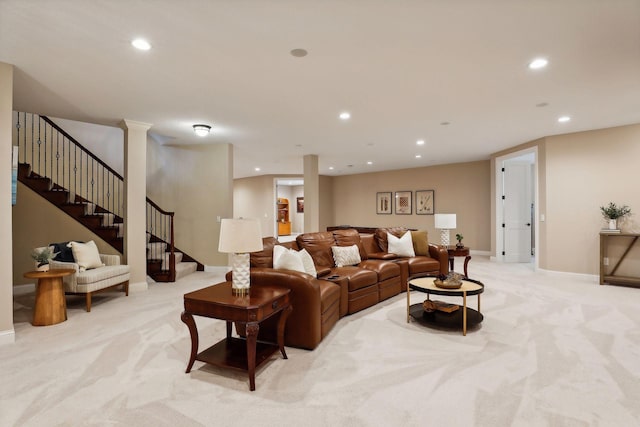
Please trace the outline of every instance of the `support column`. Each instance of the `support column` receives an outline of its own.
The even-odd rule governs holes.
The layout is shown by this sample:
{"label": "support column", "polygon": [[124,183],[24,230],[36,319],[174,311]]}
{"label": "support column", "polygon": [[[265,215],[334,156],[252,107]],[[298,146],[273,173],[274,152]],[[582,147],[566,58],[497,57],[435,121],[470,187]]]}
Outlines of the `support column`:
{"label": "support column", "polygon": [[121,122],[121,126],[124,131],[124,260],[130,267],[130,282],[129,287],[130,291],[147,290],[146,273],[146,169],[147,131],[152,125],[125,119]]}
{"label": "support column", "polygon": [[321,231],[319,229],[320,191],[318,167],[318,155],[307,155],[303,156],[304,184],[304,233]]}
{"label": "support column", "polygon": [[12,207],[11,196],[12,142],[13,76],[13,65],[0,62],[0,218],[3,218],[0,222],[0,345],[14,343],[15,335],[13,323],[13,274],[12,235]]}

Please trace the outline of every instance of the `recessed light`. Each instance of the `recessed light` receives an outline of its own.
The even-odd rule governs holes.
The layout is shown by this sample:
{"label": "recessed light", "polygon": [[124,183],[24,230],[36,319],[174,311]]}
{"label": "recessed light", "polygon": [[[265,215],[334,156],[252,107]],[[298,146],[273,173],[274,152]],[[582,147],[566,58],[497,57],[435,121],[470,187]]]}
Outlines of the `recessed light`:
{"label": "recessed light", "polygon": [[295,57],[303,57],[307,55],[308,53],[308,51],[304,49],[298,48],[297,48],[290,51],[290,54]]}
{"label": "recessed light", "polygon": [[417,140],[416,143],[416,145],[424,145],[425,143],[425,141],[423,140]]}
{"label": "recessed light", "polygon": [[543,102],[536,104],[536,107],[545,107],[549,105],[547,102]]}
{"label": "recessed light", "polygon": [[204,124],[193,124],[193,129],[197,136],[204,137],[208,135],[211,129],[211,126]]}
{"label": "recessed light", "polygon": [[444,121],[439,124],[445,126],[446,126],[450,124],[450,122],[446,121]]}
{"label": "recessed light", "polygon": [[340,112],[339,118],[343,120],[348,120],[350,117],[350,113],[348,112],[342,112],[341,114]]}
{"label": "recessed light", "polygon": [[371,161],[367,161],[367,165],[371,165],[374,163]]}
{"label": "recessed light", "polygon": [[335,167],[331,166],[330,165],[329,170],[334,170],[334,168]]}
{"label": "recessed light", "polygon": [[546,67],[548,64],[548,60],[544,58],[537,58],[535,59],[529,63],[529,68],[532,69],[540,69]]}
{"label": "recessed light", "polygon": [[134,47],[140,50],[144,50],[145,51],[150,50],[151,46],[149,42],[144,39],[140,38],[136,38],[138,39],[134,39],[131,43]]}
{"label": "recessed light", "polygon": [[255,167],[254,171],[255,169],[255,171],[259,171],[262,169],[259,167]]}
{"label": "recessed light", "polygon": [[563,123],[568,122],[572,119],[568,116],[562,116],[558,118],[558,122]]}
{"label": "recessed light", "polygon": [[419,159],[419,158],[423,157],[419,154],[418,154],[414,156],[416,157],[415,158]]}

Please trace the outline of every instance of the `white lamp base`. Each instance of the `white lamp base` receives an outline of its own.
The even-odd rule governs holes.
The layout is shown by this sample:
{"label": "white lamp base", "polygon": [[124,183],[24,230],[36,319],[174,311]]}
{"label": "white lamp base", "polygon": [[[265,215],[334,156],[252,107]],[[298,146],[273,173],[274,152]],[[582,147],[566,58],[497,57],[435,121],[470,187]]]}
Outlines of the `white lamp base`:
{"label": "white lamp base", "polygon": [[232,294],[236,296],[244,296],[249,294],[250,284],[250,253],[234,253],[232,256]]}
{"label": "white lamp base", "polygon": [[450,243],[450,236],[449,229],[441,229],[441,243],[444,247],[448,247]]}

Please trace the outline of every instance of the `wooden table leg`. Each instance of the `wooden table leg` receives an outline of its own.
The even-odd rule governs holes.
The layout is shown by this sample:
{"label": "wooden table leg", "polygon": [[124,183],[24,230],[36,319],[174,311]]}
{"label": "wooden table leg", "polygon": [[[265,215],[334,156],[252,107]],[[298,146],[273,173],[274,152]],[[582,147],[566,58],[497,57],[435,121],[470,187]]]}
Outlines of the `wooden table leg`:
{"label": "wooden table leg", "polygon": [[466,291],[464,291],[463,294],[463,335],[466,336],[467,326],[467,298]]}
{"label": "wooden table leg", "polygon": [[278,324],[277,335],[277,342],[282,355],[284,359],[288,359],[284,346],[284,336],[286,321],[293,309],[294,308],[290,305],[281,312]]}
{"label": "wooden table leg", "polygon": [[250,383],[250,390],[253,391],[255,390],[255,377],[256,355],[256,347],[257,337],[259,330],[259,323],[255,322],[251,322],[246,324],[246,336],[247,358],[248,372]]}
{"label": "wooden table leg", "polygon": [[191,353],[190,357],[185,373],[189,373],[191,370],[196,358],[199,342],[198,333],[197,328],[192,315],[186,312],[182,312],[181,316],[181,320],[186,324],[189,330],[191,338]]}
{"label": "wooden table leg", "polygon": [[57,324],[67,320],[66,303],[63,287],[62,277],[51,277],[47,278],[39,278],[37,285],[32,325],[36,326],[44,326]]}
{"label": "wooden table leg", "polygon": [[478,313],[481,313],[481,309],[480,294],[478,294]]}
{"label": "wooden table leg", "polygon": [[465,257],[464,266],[464,271],[465,277],[469,278],[467,268],[469,262],[471,258],[471,256],[470,255]]}

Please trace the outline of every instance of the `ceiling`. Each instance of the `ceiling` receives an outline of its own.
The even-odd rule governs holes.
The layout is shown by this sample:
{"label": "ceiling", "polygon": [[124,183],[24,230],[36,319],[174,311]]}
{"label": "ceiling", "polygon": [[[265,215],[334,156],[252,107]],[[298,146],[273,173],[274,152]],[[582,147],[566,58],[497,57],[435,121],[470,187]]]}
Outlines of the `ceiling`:
{"label": "ceiling", "polygon": [[[15,65],[13,109],[115,127],[123,118],[151,123],[154,138],[166,144],[233,144],[235,178],[266,174],[302,174],[304,154],[318,154],[321,175],[340,175],[488,159],[491,153],[545,136],[640,122],[640,0],[431,0],[239,0],[235,1],[161,0],[0,0],[0,61]],[[197,122],[213,125],[213,132],[203,139],[194,135],[191,126]],[[131,48],[130,41],[144,36],[153,46],[145,52]],[[537,56],[550,60],[545,70],[530,70],[526,65]],[[306,57],[292,57],[291,49],[307,49]],[[343,111],[351,112],[351,120],[343,121],[337,117]],[[560,115],[571,116],[570,122],[557,123]]]}

